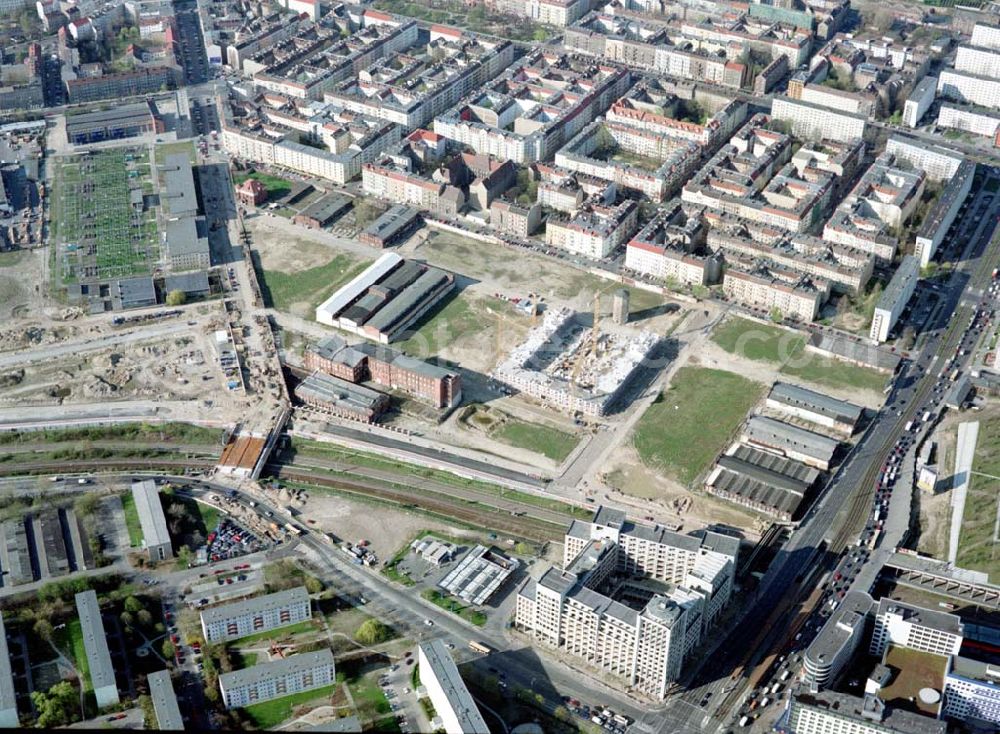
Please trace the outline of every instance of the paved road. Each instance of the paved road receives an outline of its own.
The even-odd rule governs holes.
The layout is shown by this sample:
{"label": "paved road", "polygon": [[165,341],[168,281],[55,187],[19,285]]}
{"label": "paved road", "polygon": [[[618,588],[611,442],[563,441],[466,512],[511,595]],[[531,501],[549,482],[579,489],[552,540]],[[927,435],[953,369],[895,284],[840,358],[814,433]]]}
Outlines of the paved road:
{"label": "paved road", "polygon": [[[946,329],[946,325],[968,317],[967,309],[951,318],[963,301],[978,301],[974,278],[969,277],[969,272],[988,273],[994,267],[999,253],[993,251],[987,258],[979,259],[992,232],[992,224],[987,231],[982,225],[996,219],[992,210],[973,233],[943,296],[942,323],[935,325],[923,347],[910,364],[903,369],[884,407],[876,416],[867,436],[832,478],[819,501],[811,508],[796,531],[777,555],[761,582],[742,619],[718,647],[719,652],[706,663],[692,689],[673,702],[669,716],[663,720],[660,731],[667,732],[679,721],[688,725],[708,726],[707,714],[713,709],[693,705],[710,693],[713,703],[722,701],[722,691],[746,650],[746,630],[765,629],[774,611],[783,605],[798,576],[812,567],[824,547],[846,520],[841,511],[850,505],[855,491],[870,493],[874,488],[865,481],[873,466],[881,466],[907,421],[920,414],[942,364],[958,349],[965,332],[959,328]],[[775,629],[767,643],[775,643],[782,629]],[[751,661],[764,658],[762,649]]]}

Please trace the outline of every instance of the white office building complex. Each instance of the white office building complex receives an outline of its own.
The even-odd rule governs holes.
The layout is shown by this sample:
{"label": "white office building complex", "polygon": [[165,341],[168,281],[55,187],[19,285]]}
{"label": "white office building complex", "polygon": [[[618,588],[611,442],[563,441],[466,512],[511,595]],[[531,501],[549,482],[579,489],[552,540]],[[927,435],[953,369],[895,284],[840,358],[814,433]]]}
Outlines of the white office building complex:
{"label": "white office building complex", "polygon": [[798,734],[945,734],[947,727],[945,722],[888,705],[875,695],[867,694],[862,698],[839,692],[824,691],[817,694],[795,692],[789,697],[786,710],[779,722],[777,729]]}
{"label": "white office building complex", "polygon": [[835,684],[845,665],[859,648],[864,640],[867,622],[867,616],[875,603],[867,593],[852,591],[846,595],[836,610],[827,620],[817,635],[806,649],[803,661],[803,680],[812,692],[818,692]]}
{"label": "white office building complex", "polygon": [[914,256],[907,256],[903,258],[896,272],[880,297],[873,314],[869,337],[873,342],[880,343],[887,341],[893,327],[904,310],[916,287],[920,271],[920,261]]}
{"label": "white office building complex", "polygon": [[200,613],[203,636],[208,643],[241,638],[248,635],[275,629],[305,621],[311,618],[311,607],[308,593],[304,587],[297,587],[262,596],[206,609]]}
{"label": "white office building complex", "polygon": [[958,656],[954,656],[949,659],[944,681],[942,716],[964,722],[974,719],[988,723],[1000,729],[1000,667]]}
{"label": "white office building complex", "polygon": [[118,704],[120,699],[116,684],[116,680],[97,596],[94,589],[76,594],[75,599],[92,685],[98,709]]}
{"label": "white office building complex", "polygon": [[789,123],[793,134],[797,137],[812,140],[830,139],[835,141],[848,142],[863,139],[866,131],[866,117],[848,112],[843,112],[819,105],[786,97],[780,96],[773,99],[771,114],[774,119]]}
{"label": "white office building complex", "polygon": [[448,734],[491,734],[472,697],[461,678],[457,667],[443,641],[439,639],[420,644],[418,648],[418,658],[420,682],[426,689],[436,712],[442,721],[441,728]]}
{"label": "white office building complex", "polygon": [[328,648],[316,651],[294,655],[241,670],[219,675],[219,684],[224,704],[228,710],[331,685],[335,680],[334,656]]}
{"label": "white office building complex", "polygon": [[[618,677],[635,689],[658,700],[664,697],[670,682],[679,678],[686,655],[702,638],[731,595],[739,542],[736,538],[705,531],[700,537],[671,532],[659,527],[640,526],[627,522],[623,512],[601,507],[591,523],[574,521],[565,535],[563,571],[552,567],[539,580],[528,579],[517,593],[515,626],[542,644],[554,647]],[[657,591],[640,582],[630,581],[635,578],[651,578],[669,585]]]}
{"label": "white office building complex", "polygon": [[881,656],[888,644],[940,655],[958,655],[962,645],[964,629],[959,617],[953,614],[918,607],[888,598],[882,598],[877,608],[870,649],[872,655]]}
{"label": "white office building complex", "polygon": [[919,122],[934,102],[937,88],[937,77],[928,76],[919,81],[905,102],[902,119],[904,123],[911,128],[917,127]]}

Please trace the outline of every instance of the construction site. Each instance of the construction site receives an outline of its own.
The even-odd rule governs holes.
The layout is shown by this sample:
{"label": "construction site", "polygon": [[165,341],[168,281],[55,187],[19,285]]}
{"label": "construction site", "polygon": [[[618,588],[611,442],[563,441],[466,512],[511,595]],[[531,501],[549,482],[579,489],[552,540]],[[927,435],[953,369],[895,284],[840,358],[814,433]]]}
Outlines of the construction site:
{"label": "construction site", "polygon": [[599,300],[595,299],[594,315],[581,315],[566,307],[552,309],[546,312],[542,320],[493,372],[494,378],[523,394],[537,399],[565,412],[590,416],[604,416],[617,407],[634,375],[654,358],[661,337],[649,331],[635,332],[620,328],[611,329],[600,319]]}

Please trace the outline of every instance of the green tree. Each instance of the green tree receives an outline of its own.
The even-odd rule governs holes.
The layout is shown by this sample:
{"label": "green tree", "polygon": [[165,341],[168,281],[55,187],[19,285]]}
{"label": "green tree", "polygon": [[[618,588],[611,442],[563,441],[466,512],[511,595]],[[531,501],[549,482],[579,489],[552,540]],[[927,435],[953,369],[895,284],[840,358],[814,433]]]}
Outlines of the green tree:
{"label": "green tree", "polygon": [[389,640],[392,636],[392,629],[377,619],[371,618],[361,624],[355,633],[355,639],[362,644],[367,645],[374,645]]}
{"label": "green tree", "polygon": [[164,658],[170,659],[174,657],[175,653],[175,645],[168,639],[164,640],[161,646],[161,652]]}
{"label": "green tree", "polygon": [[779,323],[783,320],[783,316],[782,312],[780,308],[774,307],[770,313],[770,318],[774,323]]}
{"label": "green tree", "polygon": [[171,306],[178,306],[183,305],[186,301],[186,294],[181,290],[176,289],[169,292],[166,297],[166,305]]}
{"label": "green tree", "polygon": [[76,689],[67,681],[62,681],[49,688],[48,692],[34,691],[31,695],[32,701],[38,714],[37,725],[41,728],[51,728],[67,724],[79,718],[79,699]]}
{"label": "green tree", "polygon": [[96,510],[100,497],[94,493],[87,493],[78,498],[74,503],[74,510],[77,516],[81,518],[86,518],[92,516]]}
{"label": "green tree", "polygon": [[136,614],[136,618],[140,626],[147,628],[151,625],[153,621],[152,614],[146,609],[142,609]]}
{"label": "green tree", "polygon": [[310,575],[305,578],[305,586],[309,594],[316,594],[323,590],[324,586],[322,581],[318,578]]}
{"label": "green tree", "polygon": [[33,632],[40,638],[51,643],[54,633],[54,628],[51,622],[46,618],[41,618],[36,620],[33,626]]}
{"label": "green tree", "polygon": [[143,713],[143,728],[147,730],[156,729],[158,723],[155,714],[155,709],[153,705],[151,697],[147,695],[142,695],[137,699]]}
{"label": "green tree", "polygon": [[128,612],[135,614],[144,609],[144,605],[134,596],[128,596],[124,603],[124,609]]}

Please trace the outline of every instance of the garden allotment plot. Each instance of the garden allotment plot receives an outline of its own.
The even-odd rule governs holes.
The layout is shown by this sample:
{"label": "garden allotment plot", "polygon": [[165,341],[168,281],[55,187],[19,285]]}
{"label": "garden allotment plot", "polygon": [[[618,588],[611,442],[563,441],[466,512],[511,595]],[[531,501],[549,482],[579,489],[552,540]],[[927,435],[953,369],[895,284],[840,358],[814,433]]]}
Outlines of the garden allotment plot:
{"label": "garden allotment plot", "polygon": [[83,283],[150,274],[161,257],[155,209],[144,196],[153,193],[149,152],[144,148],[122,148],[66,157],[58,162],[55,174],[55,208],[53,226],[58,242],[58,268],[63,284]]}

